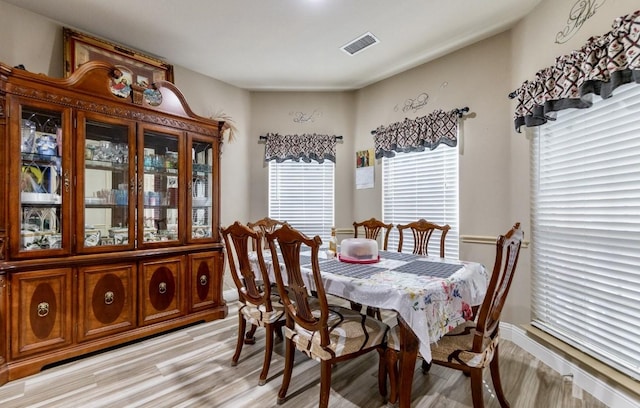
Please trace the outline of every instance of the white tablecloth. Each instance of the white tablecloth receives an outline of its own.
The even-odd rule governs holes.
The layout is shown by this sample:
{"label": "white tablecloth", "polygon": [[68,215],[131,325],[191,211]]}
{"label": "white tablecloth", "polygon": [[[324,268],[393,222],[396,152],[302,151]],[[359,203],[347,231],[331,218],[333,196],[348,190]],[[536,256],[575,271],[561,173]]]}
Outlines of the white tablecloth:
{"label": "white tablecloth", "polygon": [[[326,292],[365,305],[386,309],[395,310],[415,333],[420,342],[419,351],[427,361],[431,361],[430,343],[435,342],[455,327],[471,317],[471,306],[480,305],[487,290],[488,277],[484,266],[478,263],[419,256],[411,254],[386,251],[380,251],[380,262],[372,264],[351,264],[342,262],[337,259],[326,259],[324,252],[320,252],[320,267]],[[310,255],[302,253],[301,257],[302,271],[311,274]],[[275,282],[274,272],[269,251],[263,251],[270,278]],[[253,262],[254,270],[258,271],[257,255],[253,254],[250,258]],[[316,289],[311,279],[306,282],[309,291]]]}

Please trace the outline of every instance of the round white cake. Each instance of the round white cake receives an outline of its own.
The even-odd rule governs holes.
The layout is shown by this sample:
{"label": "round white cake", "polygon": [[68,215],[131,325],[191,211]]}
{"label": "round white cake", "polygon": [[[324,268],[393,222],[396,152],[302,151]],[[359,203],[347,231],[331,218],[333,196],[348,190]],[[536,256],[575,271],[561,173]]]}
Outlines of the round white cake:
{"label": "round white cake", "polygon": [[378,251],[378,244],[376,240],[361,238],[348,238],[341,241],[340,250],[340,260],[358,262],[375,262],[379,260]]}

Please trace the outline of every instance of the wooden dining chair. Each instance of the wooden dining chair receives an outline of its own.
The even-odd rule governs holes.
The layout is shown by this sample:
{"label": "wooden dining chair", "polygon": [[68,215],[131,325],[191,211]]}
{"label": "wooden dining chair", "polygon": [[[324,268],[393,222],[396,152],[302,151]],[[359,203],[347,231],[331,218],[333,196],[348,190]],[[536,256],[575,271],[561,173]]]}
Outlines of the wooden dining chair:
{"label": "wooden dining chair", "polygon": [[398,252],[402,252],[403,246],[403,233],[405,229],[409,229],[413,232],[414,243],[413,254],[422,255],[428,255],[428,245],[434,231],[439,230],[441,234],[440,241],[440,257],[444,259],[445,249],[445,239],[450,227],[448,224],[444,225],[440,225],[429,222],[421,218],[420,220],[403,225],[399,225],[397,226],[399,234]]}
{"label": "wooden dining chair", "polygon": [[[460,325],[431,345],[432,363],[462,371],[471,377],[472,400],[474,408],[484,407],[483,396],[483,369],[489,366],[496,396],[502,408],[510,407],[502,388],[499,370],[499,332],[500,316],[515,273],[524,234],[520,227],[520,223],[516,223],[506,234],[498,237],[496,244],[496,252],[493,270],[485,296],[475,321],[470,320]],[[394,403],[398,396],[397,364],[399,345],[399,326],[394,326],[390,331],[386,353],[387,367],[390,383],[390,391],[389,402]]]}
{"label": "wooden dining chair", "polygon": [[361,222],[353,222],[354,232],[354,238],[358,238],[358,231],[361,226],[364,230],[365,238],[377,240],[380,233],[383,229],[385,231],[383,241],[383,245],[382,249],[387,251],[388,241],[389,235],[393,227],[393,224],[386,224],[381,221],[374,218],[369,219]]}
{"label": "wooden dining chair", "polygon": [[[383,247],[382,249],[386,251],[388,246],[388,238],[393,227],[393,223],[387,224],[375,218],[371,218],[361,222],[353,222],[354,234],[354,238],[358,238],[358,231],[361,226],[364,230],[365,238],[370,239],[377,240],[381,231],[384,230]],[[368,316],[376,317],[378,320],[382,320],[380,309],[374,307],[368,306],[366,312]],[[362,304],[350,301],[351,309],[361,312],[362,308]]]}
{"label": "wooden dining chair", "polygon": [[[264,327],[266,331],[265,348],[263,367],[259,379],[259,385],[264,385],[268,374],[273,348],[274,333],[281,330],[284,325],[285,319],[284,307],[279,296],[271,293],[271,284],[261,284],[261,282],[270,282],[262,254],[262,234],[236,221],[235,223],[225,229],[221,229],[221,233],[224,239],[231,275],[238,290],[238,294],[241,305],[238,312],[239,322],[236,349],[232,359],[232,366],[237,365],[244,343],[249,344],[255,344],[254,334],[257,327]],[[249,241],[252,241],[255,246],[261,273],[258,279],[252,268],[249,257]],[[251,325],[251,329],[245,334],[247,322]]]}
{"label": "wooden dining chair", "polygon": [[[268,245],[264,237],[268,232],[272,232],[276,229],[286,224],[286,222],[280,221],[269,217],[265,217],[254,222],[247,223],[247,226],[253,230],[262,232],[263,239],[264,249],[268,249]],[[252,248],[255,250],[255,247]]]}
{"label": "wooden dining chair", "polygon": [[[386,392],[385,379],[384,349],[386,334],[389,328],[385,323],[340,306],[329,305],[320,271],[318,256],[322,241],[318,235],[311,239],[287,224],[273,232],[266,235],[273,260],[279,259],[277,248],[278,246],[283,259],[273,263],[276,284],[282,296],[286,314],[285,339],[285,361],[283,381],[278,394],[277,403],[282,404],[285,400],[292,376],[295,349],[320,362],[321,370],[319,407],[327,407],[330,393],[332,365],[377,349],[380,358],[378,382],[379,390],[383,396]],[[302,270],[300,259],[301,249],[311,249],[311,275]],[[310,285],[317,293],[316,301],[311,301]]]}

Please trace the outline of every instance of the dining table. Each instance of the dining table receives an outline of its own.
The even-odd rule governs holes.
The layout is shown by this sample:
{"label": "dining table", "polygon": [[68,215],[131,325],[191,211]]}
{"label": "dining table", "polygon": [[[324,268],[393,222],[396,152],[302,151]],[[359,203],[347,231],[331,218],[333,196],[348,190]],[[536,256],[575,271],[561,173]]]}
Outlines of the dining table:
{"label": "dining table", "polygon": [[[482,304],[489,280],[485,267],[480,263],[400,252],[379,251],[379,261],[374,263],[349,263],[328,255],[326,251],[319,251],[319,265],[326,293],[360,304],[397,312],[400,337],[398,388],[399,392],[398,407],[409,408],[411,399],[411,387],[418,352],[427,363],[431,361],[430,344],[436,342],[449,331],[473,317],[472,307]],[[308,290],[315,291],[315,285],[311,276],[311,253],[300,252],[301,268]],[[264,251],[264,258],[270,279],[275,282],[273,263],[269,251]],[[254,271],[260,271],[256,254],[252,253],[250,257]]]}

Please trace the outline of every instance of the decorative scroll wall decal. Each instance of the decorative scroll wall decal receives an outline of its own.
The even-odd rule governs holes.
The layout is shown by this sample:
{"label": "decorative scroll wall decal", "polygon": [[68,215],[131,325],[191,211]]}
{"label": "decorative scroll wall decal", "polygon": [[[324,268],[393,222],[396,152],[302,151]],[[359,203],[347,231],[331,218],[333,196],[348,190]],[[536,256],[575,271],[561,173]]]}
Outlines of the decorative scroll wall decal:
{"label": "decorative scroll wall decal", "polygon": [[556,34],[555,43],[562,44],[566,42],[576,34],[587,20],[595,14],[598,8],[604,4],[607,0],[578,0],[573,6],[570,11],[566,27],[561,31]]}
{"label": "decorative scroll wall decal", "polygon": [[401,111],[406,112],[411,111],[416,112],[426,106],[429,100],[429,96],[426,92],[422,92],[414,98],[409,98],[405,100],[404,104],[400,109],[399,105],[394,106],[394,111],[403,110]]}
{"label": "decorative scroll wall decal", "polygon": [[314,122],[316,118],[322,116],[322,112],[320,112],[316,109],[317,110],[314,110],[310,113],[305,113],[301,111],[291,112],[288,114],[293,117],[293,122],[297,123],[301,123]]}

